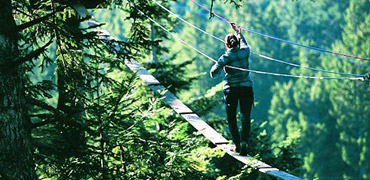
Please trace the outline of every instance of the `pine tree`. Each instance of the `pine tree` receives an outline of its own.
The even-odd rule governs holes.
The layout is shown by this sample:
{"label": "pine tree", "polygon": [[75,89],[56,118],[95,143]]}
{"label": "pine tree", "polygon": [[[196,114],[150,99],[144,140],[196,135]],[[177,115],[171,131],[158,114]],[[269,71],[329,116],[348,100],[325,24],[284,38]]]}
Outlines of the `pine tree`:
{"label": "pine tree", "polygon": [[[13,2],[7,1],[1,7],[6,9],[0,14],[4,24],[11,24],[1,29],[2,42],[1,55],[1,101],[3,105],[1,112],[1,150],[0,177],[8,179],[36,179],[35,162],[37,166],[37,175],[42,178],[75,179],[88,178],[109,179],[121,177],[125,178],[156,177],[160,179],[166,177],[183,177],[186,173],[199,177],[203,174],[190,166],[193,161],[179,156],[169,159],[174,161],[169,168],[164,168],[165,162],[169,160],[168,151],[178,154],[191,151],[193,139],[171,139],[167,134],[173,130],[170,122],[166,122],[164,132],[155,131],[151,126],[142,122],[159,118],[148,115],[154,112],[150,99],[143,103],[143,98],[133,96],[136,89],[133,78],[110,77],[119,71],[126,72],[122,75],[127,76],[127,71],[124,67],[123,60],[135,57],[143,57],[149,44],[154,43],[157,47],[159,42],[149,42],[146,25],[142,24],[144,17],[139,15],[133,6],[126,6],[119,1],[115,2],[118,7],[127,7],[134,22],[129,42],[111,41],[102,40],[97,33],[79,25],[87,19],[81,19],[72,7],[74,2],[68,3],[56,1],[28,2]],[[144,12],[162,17],[148,2],[138,1]],[[39,69],[54,72],[52,77],[35,78],[31,71],[40,72]],[[52,59],[54,52],[46,53],[54,48],[46,49],[52,42],[56,49],[55,59]],[[121,47],[121,51],[117,52],[113,49],[118,43]],[[147,160],[154,162],[149,166],[143,166]],[[159,158],[151,157],[152,154],[162,154]],[[108,8],[108,3],[102,3],[101,7]],[[172,145],[174,143],[186,146],[186,148]],[[22,25],[15,26],[14,18]],[[52,97],[56,102],[48,101]],[[134,168],[128,164],[135,164]],[[30,80],[40,79],[35,82]]]}
{"label": "pine tree", "polygon": [[[367,118],[360,115],[365,114],[367,110],[362,108],[367,106],[369,99],[366,95],[365,85],[363,82],[345,81],[316,81],[300,79],[300,80],[276,84],[274,88],[278,94],[273,96],[271,109],[269,111],[271,119],[271,126],[274,139],[278,141],[297,130],[301,130],[302,138],[300,148],[303,153],[304,161],[305,176],[324,178],[328,177],[342,179],[350,178],[361,179],[369,176],[365,173],[368,166],[365,162],[361,167],[357,164],[361,162],[359,154],[365,155],[369,151],[363,146],[367,146],[362,141],[366,134],[362,133],[366,125],[360,123]],[[327,49],[332,49],[337,52],[343,52],[368,57],[367,49],[362,47],[367,44],[365,28],[359,28],[359,25],[366,27],[368,24],[366,18],[363,13],[368,14],[366,7],[365,2],[349,2],[349,7],[346,12],[346,15],[338,12],[344,12],[346,2],[333,6],[324,2],[323,7],[328,7],[328,14],[330,18],[321,18],[320,21],[328,22],[334,26],[335,31],[324,31],[315,35],[309,35],[319,42],[323,42],[322,45],[330,43],[333,39],[337,41]],[[366,70],[364,68],[330,56],[319,56],[313,53],[300,50],[299,55],[299,60],[300,64],[306,64],[312,67],[318,66],[323,69],[361,74],[365,74]],[[326,73],[317,73],[306,70],[293,70],[293,74],[301,74],[321,76],[330,76]],[[317,25],[323,29],[331,28],[329,26],[323,27],[320,24],[327,24],[322,22]],[[339,18],[345,15],[346,18]]]}

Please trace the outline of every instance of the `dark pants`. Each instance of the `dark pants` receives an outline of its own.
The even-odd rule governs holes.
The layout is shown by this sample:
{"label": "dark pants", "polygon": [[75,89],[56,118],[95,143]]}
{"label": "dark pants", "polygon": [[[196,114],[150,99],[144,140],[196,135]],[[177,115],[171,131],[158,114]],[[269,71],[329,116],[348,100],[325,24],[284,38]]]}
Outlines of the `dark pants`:
{"label": "dark pants", "polygon": [[[233,140],[233,141],[236,146],[240,146],[240,143],[243,142],[248,143],[250,132],[251,117],[250,117],[253,104],[254,100],[253,87],[232,87],[224,90],[224,97],[226,105],[227,117],[229,127]],[[240,105],[241,121],[242,126],[241,135],[239,133],[236,116],[238,104],[238,101]]]}

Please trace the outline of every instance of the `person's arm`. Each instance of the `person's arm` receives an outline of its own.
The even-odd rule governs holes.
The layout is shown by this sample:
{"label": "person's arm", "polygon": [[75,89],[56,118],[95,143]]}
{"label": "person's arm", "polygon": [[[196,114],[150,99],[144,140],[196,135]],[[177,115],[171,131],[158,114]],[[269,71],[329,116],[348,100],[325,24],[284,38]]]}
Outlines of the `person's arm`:
{"label": "person's arm", "polygon": [[237,36],[240,41],[240,47],[241,49],[245,48],[249,48],[248,44],[246,40],[243,35],[239,32],[239,34]]}
{"label": "person's arm", "polygon": [[228,58],[226,54],[225,54],[221,56],[218,60],[212,67],[210,71],[210,74],[211,78],[215,78],[222,70],[222,68],[226,65],[227,61]]}
{"label": "person's arm", "polygon": [[241,33],[241,27],[236,27],[238,26],[234,23],[230,23],[230,24],[235,32],[236,37],[239,39],[240,43],[240,47],[241,49],[244,48],[249,48],[248,44],[246,40],[242,34]]}

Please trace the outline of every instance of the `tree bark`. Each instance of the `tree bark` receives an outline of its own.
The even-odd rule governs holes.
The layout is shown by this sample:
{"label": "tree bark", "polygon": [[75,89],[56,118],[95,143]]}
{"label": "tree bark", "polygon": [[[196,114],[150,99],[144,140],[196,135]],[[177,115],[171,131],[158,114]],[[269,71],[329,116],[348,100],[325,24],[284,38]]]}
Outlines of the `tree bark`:
{"label": "tree bark", "polygon": [[[20,66],[10,71],[0,71],[0,177],[3,179],[26,179],[32,180],[36,179],[35,167],[32,154],[33,152],[31,142],[31,137],[30,122],[26,120],[27,114],[25,96],[24,77],[24,68]],[[0,64],[7,64],[12,63],[19,58],[20,54],[18,50],[18,35],[16,32],[16,24],[13,16],[12,15],[12,6],[10,0],[2,0],[0,4]]]}

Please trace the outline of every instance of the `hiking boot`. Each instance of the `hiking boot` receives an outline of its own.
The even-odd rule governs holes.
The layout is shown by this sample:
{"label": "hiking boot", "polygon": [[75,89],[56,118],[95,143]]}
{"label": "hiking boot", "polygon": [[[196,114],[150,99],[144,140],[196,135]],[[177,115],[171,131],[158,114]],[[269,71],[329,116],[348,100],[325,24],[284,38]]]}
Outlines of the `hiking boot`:
{"label": "hiking boot", "polygon": [[241,152],[239,152],[241,156],[246,156],[247,155],[247,151],[248,145],[246,142],[242,142],[241,144],[240,151]]}
{"label": "hiking boot", "polygon": [[235,148],[232,148],[231,151],[235,152],[240,153],[240,145],[235,145]]}

